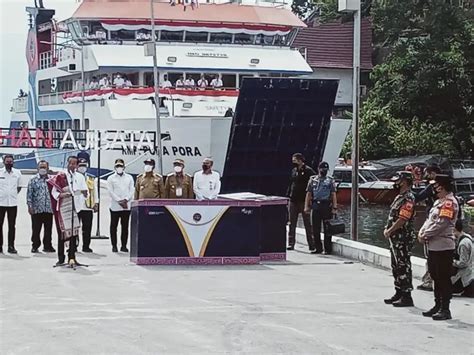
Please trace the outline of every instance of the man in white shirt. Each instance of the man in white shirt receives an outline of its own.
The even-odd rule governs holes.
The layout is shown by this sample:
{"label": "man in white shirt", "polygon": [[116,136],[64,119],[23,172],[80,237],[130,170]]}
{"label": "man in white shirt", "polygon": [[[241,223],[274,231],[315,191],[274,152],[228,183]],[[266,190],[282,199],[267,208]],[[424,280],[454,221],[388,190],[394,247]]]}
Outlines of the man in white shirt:
{"label": "man in white shirt", "polygon": [[123,88],[125,83],[125,81],[122,77],[121,74],[117,74],[117,76],[115,78],[113,83],[116,88]]}
{"label": "man in white shirt", "polygon": [[213,161],[211,158],[204,158],[202,165],[202,171],[194,173],[193,188],[197,200],[212,199],[217,199],[217,197],[220,192],[221,185],[219,173],[212,171]]}
{"label": "man in white shirt", "polygon": [[176,81],[175,85],[176,89],[183,89],[184,87],[184,77],[182,76]]}
{"label": "man in white shirt", "polygon": [[135,187],[132,176],[124,172],[125,166],[124,160],[120,159],[116,159],[115,164],[115,173],[107,179],[109,193],[111,197],[111,202],[110,211],[111,215],[110,230],[110,234],[113,252],[118,252],[117,245],[117,228],[120,220],[121,225],[121,252],[128,252],[127,248],[129,224],[131,201],[134,197]]}
{"label": "man in white shirt", "polygon": [[110,87],[110,81],[107,75],[108,74],[104,74],[102,78],[100,79],[99,84],[99,88],[102,89],[106,89]]}
{"label": "man in white shirt", "polygon": [[215,77],[211,82],[211,86],[215,89],[221,89],[223,87],[223,83],[221,75],[219,74],[220,75],[216,76]]}
{"label": "man in white shirt", "polygon": [[20,184],[21,176],[22,176],[21,172],[13,167],[14,163],[14,159],[12,155],[3,155],[3,161],[4,167],[0,169],[0,247],[0,253],[3,253],[3,226],[5,215],[7,215],[8,225],[8,253],[16,254],[17,252],[14,246],[15,242],[16,221],[17,213],[17,196],[21,189]]}
{"label": "man in white shirt", "polygon": [[91,82],[89,84],[89,90],[95,90],[99,89],[99,83],[97,79],[97,77],[93,76]]}
{"label": "man in white shirt", "polygon": [[[60,173],[48,181],[51,186],[51,193],[56,225],[58,236],[58,260],[57,265],[63,264],[65,259],[64,248],[64,243],[66,238],[65,234],[71,234],[69,239],[68,262],[76,263],[75,256],[78,234],[78,230],[81,224],[71,226],[71,230],[67,231],[61,229],[60,217],[62,217],[61,211],[61,200],[68,198],[73,197],[73,206],[75,213],[79,214],[88,194],[87,184],[83,175],[76,172],[79,159],[75,156],[69,156],[67,170],[65,173]],[[74,213],[70,210],[69,214],[74,219]]]}
{"label": "man in white shirt", "polygon": [[185,80],[185,84],[186,88],[190,89],[194,89],[195,87],[195,82],[193,78],[191,77],[190,77]]}
{"label": "man in white shirt", "polygon": [[170,80],[169,82],[168,76],[165,74],[162,82],[161,83],[161,87],[164,88],[172,88],[172,84]]}
{"label": "man in white shirt", "polygon": [[203,90],[207,88],[209,86],[208,81],[205,76],[203,73],[198,81],[198,85],[199,89]]}
{"label": "man in white shirt", "polygon": [[84,158],[79,158],[79,160],[77,172],[84,176],[88,192],[86,197],[81,199],[81,203],[80,210],[78,214],[79,219],[82,225],[82,245],[83,243],[82,251],[86,253],[92,253],[93,251],[90,247],[92,229],[93,219],[93,214],[97,212],[99,207],[98,188],[98,179],[87,173],[88,165],[88,160]]}

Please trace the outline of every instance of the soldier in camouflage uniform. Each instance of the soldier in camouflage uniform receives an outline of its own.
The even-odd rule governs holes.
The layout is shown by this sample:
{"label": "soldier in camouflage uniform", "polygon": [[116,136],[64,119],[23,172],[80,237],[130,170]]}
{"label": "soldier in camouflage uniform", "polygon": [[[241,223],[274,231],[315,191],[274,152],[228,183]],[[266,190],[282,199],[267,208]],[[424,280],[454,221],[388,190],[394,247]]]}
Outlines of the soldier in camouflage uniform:
{"label": "soldier in camouflage uniform", "polygon": [[394,276],[395,293],[393,297],[383,300],[387,304],[391,304],[396,307],[409,307],[414,305],[411,293],[413,288],[412,283],[412,274],[410,257],[412,248],[416,237],[413,224],[415,197],[411,190],[413,179],[411,172],[403,171],[397,173],[392,179],[394,182],[394,188],[399,190],[399,194],[394,200],[391,206],[387,225],[384,231],[384,235],[390,242],[391,263],[393,278]]}

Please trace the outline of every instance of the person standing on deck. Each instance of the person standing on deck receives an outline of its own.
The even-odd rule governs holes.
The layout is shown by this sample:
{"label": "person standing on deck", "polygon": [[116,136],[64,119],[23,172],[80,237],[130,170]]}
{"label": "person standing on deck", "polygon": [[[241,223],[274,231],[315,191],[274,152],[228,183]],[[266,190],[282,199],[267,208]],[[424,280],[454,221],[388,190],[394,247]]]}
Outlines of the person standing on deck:
{"label": "person standing on deck", "polygon": [[134,196],[136,200],[143,199],[153,199],[164,198],[164,185],[162,176],[154,172],[155,164],[155,159],[148,159],[144,161],[144,173],[140,174],[137,178],[135,186],[135,196]]}
{"label": "person standing on deck", "polygon": [[175,159],[173,163],[174,172],[168,175],[165,184],[165,198],[172,199],[194,199],[193,186],[192,177],[189,175],[184,173],[184,166],[185,168],[184,160],[180,159]]}

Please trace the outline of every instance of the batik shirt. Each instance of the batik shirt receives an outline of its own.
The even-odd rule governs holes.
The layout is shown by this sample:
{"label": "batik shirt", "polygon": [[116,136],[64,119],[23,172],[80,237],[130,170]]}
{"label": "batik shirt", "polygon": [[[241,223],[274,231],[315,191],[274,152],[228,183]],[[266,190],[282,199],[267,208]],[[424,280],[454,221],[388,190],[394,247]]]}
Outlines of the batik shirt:
{"label": "batik shirt", "polygon": [[46,213],[53,213],[51,203],[50,196],[47,184],[48,176],[42,177],[38,174],[31,179],[28,185],[27,194],[27,206],[33,210],[33,214]]}

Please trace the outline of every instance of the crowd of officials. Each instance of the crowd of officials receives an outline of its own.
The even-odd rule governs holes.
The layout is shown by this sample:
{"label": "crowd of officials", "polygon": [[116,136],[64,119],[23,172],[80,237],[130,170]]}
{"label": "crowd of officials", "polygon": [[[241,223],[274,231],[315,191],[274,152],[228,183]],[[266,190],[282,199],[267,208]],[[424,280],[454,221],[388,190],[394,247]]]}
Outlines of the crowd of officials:
{"label": "crowd of officials", "polygon": [[[55,221],[58,238],[58,264],[63,264],[65,260],[64,241],[69,239],[68,260],[75,259],[75,252],[80,240],[76,234],[72,239],[66,237],[58,213],[61,200],[72,197],[73,207],[79,219],[82,235],[82,250],[85,254],[94,252],[90,247],[93,217],[99,207],[98,188],[98,180],[87,172],[89,165],[88,158],[69,157],[66,171],[51,176],[48,163],[45,159],[38,162],[37,173],[28,183],[26,204],[31,218],[32,230],[31,241],[32,245],[31,252],[37,254],[42,243],[44,253],[55,253],[52,238],[53,220]],[[113,252],[118,252],[117,232],[119,223],[121,227],[120,244],[120,252],[127,252],[131,200],[164,198],[175,199],[216,199],[220,191],[220,174],[212,169],[213,159],[205,158],[202,164],[202,170],[195,173],[193,178],[184,172],[185,162],[179,158],[173,161],[173,172],[167,176],[165,181],[161,175],[155,172],[155,161],[151,159],[144,160],[144,171],[137,178],[135,183],[130,174],[126,173],[126,166],[123,159],[116,159],[114,166],[114,172],[106,179],[111,200],[110,209],[110,236]],[[8,253],[16,255],[15,241],[18,198],[22,173],[14,167],[14,158],[10,155],[3,155],[4,167],[0,169],[0,253],[3,253],[3,224],[6,215],[8,222]],[[41,242],[41,230],[44,236]]]}
{"label": "crowd of officials", "polygon": [[[412,171],[400,171],[392,179],[398,194],[391,205],[387,223],[383,235],[390,243],[391,264],[394,281],[395,294],[383,301],[396,307],[413,307],[414,303],[411,294],[413,289],[411,264],[410,260],[412,248],[417,240],[424,246],[427,260],[427,273],[423,279],[423,284],[417,288],[434,291],[435,305],[430,311],[423,312],[423,316],[431,317],[435,320],[444,320],[451,319],[450,302],[453,292],[469,297],[474,297],[472,265],[474,258],[473,238],[463,231],[462,212],[458,199],[455,195],[452,177],[442,173],[436,164],[425,169],[426,188],[415,194],[412,189],[415,177]],[[328,173],[329,165],[325,162],[320,162],[317,174],[310,166],[306,165],[303,154],[295,153],[292,158],[293,168],[287,195],[290,200],[288,250],[293,250],[295,245],[296,224],[301,213],[310,252],[316,254],[320,253],[331,254],[332,248],[330,221],[337,214],[336,182]],[[423,201],[426,205],[427,218],[417,236],[414,226],[415,204]],[[324,249],[321,241],[321,223],[324,229]]]}

